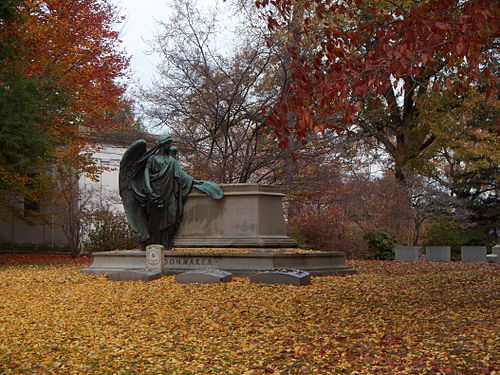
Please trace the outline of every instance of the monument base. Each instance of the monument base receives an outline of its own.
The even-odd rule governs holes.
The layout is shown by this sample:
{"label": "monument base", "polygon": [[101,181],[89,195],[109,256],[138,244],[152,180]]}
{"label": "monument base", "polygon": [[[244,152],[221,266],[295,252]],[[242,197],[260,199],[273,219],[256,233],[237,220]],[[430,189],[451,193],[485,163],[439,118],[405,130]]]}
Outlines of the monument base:
{"label": "monument base", "polygon": [[[222,249],[211,249],[207,251],[191,251],[187,252],[171,251],[165,251],[163,275],[172,275],[194,270],[212,270],[216,269],[230,272],[236,276],[249,276],[257,272],[268,271],[276,269],[296,269],[306,271],[315,276],[322,276],[340,274],[350,274],[358,272],[346,265],[344,254],[340,252],[318,252],[253,250],[232,252]],[[94,253],[92,265],[82,270],[83,273],[96,274],[106,274],[122,270],[143,270],[146,266],[146,255],[145,251],[131,250],[129,251],[111,251]]]}

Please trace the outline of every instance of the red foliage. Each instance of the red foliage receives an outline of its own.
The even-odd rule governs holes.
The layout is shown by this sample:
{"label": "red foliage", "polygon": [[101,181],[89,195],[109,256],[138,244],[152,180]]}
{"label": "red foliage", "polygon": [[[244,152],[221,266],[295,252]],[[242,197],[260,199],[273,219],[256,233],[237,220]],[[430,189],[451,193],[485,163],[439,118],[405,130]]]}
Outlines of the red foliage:
{"label": "red foliage", "polygon": [[[306,185],[309,190],[297,191],[289,195],[288,210],[288,230],[291,236],[297,239],[300,244],[304,244],[318,250],[341,251],[351,258],[358,258],[366,256],[366,242],[364,238],[364,234],[374,234],[380,231],[384,231],[396,237],[399,243],[410,242],[414,235],[414,228],[410,203],[397,180],[391,174],[379,179],[372,179],[368,176],[361,175],[342,178],[331,169],[322,168],[314,168],[310,166],[303,172],[314,178],[318,183]],[[324,176],[326,172],[330,173],[329,177]]]}
{"label": "red foliage", "polygon": [[67,254],[52,254],[42,253],[24,254],[7,253],[3,254],[0,254],[0,265],[5,264],[44,264],[48,263],[67,264],[90,264],[92,260],[92,257],[86,256],[73,257]]}
{"label": "red foliage", "polygon": [[[256,6],[263,9],[269,19],[268,26],[271,31],[279,27],[279,22],[294,22],[294,11],[299,7],[308,10],[303,20],[305,37],[304,42],[308,44],[290,43],[292,82],[274,111],[270,121],[285,144],[290,131],[294,130],[300,139],[312,130],[317,131],[326,127],[341,130],[348,124],[355,122],[356,116],[363,108],[361,98],[371,95],[385,96],[398,79],[411,76],[418,80],[441,71],[446,73],[435,77],[434,88],[451,86],[451,74],[460,89],[474,82],[483,82],[488,93],[493,94],[499,78],[487,68],[494,57],[495,42],[500,35],[498,2],[489,0],[434,0],[426,2],[417,2],[409,9],[394,5],[390,8],[377,7],[358,0],[348,0],[340,2],[333,0],[305,0],[298,2],[290,0],[256,1]],[[412,80],[405,80],[403,90],[411,90]],[[290,112],[295,115],[295,124],[290,124]],[[339,119],[331,116],[338,113],[344,114]],[[303,53],[304,50],[315,52]]]}

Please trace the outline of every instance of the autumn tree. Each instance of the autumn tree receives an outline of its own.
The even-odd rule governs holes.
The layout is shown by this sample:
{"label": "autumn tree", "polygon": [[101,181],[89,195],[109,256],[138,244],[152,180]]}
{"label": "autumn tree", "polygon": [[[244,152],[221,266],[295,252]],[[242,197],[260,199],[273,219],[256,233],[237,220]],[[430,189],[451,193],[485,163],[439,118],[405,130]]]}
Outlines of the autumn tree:
{"label": "autumn tree", "polygon": [[59,111],[67,104],[67,98],[57,87],[55,80],[51,77],[28,75],[25,70],[28,51],[23,38],[12,29],[13,24],[25,28],[25,22],[18,6],[19,1],[8,1],[3,3],[0,9],[0,171],[0,206],[3,210],[0,217],[5,220],[9,213],[29,222],[33,222],[40,218],[36,202],[40,200],[50,184],[47,178],[40,173],[51,159],[51,153],[54,148],[55,139],[44,125],[52,121],[51,113]]}
{"label": "autumn tree", "polygon": [[[70,170],[76,174],[93,173],[93,167],[82,150],[86,149],[88,133],[112,126],[124,126],[124,121],[117,121],[127,104],[123,96],[128,60],[119,48],[118,33],[115,29],[116,23],[120,21],[115,8],[109,1],[88,0],[70,1],[49,0],[41,1],[19,0],[10,2],[10,8],[2,8],[2,13],[7,15],[0,24],[0,36],[3,64],[0,68],[2,92],[0,99],[16,104],[1,109],[14,120],[3,117],[0,138],[5,142],[4,155],[7,151],[11,155],[0,160],[1,183],[10,182],[4,189],[2,208],[17,214],[19,206],[4,204],[13,200],[5,192],[18,192],[32,200],[41,200],[44,194],[55,186],[38,182],[52,176],[53,167],[67,162]],[[65,177],[55,184],[61,195],[74,187],[64,184]],[[11,158],[20,159],[24,164],[16,164]],[[32,187],[30,194],[24,192],[26,186]]]}
{"label": "autumn tree", "polygon": [[163,59],[159,71],[159,76],[152,89],[144,94],[150,105],[146,110],[149,116],[159,125],[167,128],[185,151],[183,155],[191,168],[191,173],[199,177],[212,178],[220,182],[259,182],[272,180],[275,172],[280,169],[292,150],[288,149],[278,150],[272,134],[263,124],[264,119],[262,112],[265,107],[273,104],[276,97],[273,85],[266,81],[266,71],[273,68],[273,52],[266,47],[263,40],[256,37],[241,37],[246,40],[233,49],[223,50],[216,38],[218,24],[214,14],[209,18],[203,16],[191,1],[176,2],[174,17],[168,22],[160,23],[161,30],[153,45]]}
{"label": "autumn tree", "polygon": [[[442,141],[436,143],[426,168],[422,172],[439,190],[448,192],[452,198],[452,203],[447,205],[445,212],[451,208],[459,215],[443,215],[441,221],[449,222],[460,228],[463,244],[495,244],[495,232],[499,226],[500,211],[499,188],[498,183],[500,172],[500,152],[498,148],[499,135],[497,129],[497,121],[500,105],[500,100],[494,99],[486,100],[485,95],[478,95],[475,89],[465,93],[456,106],[457,96],[448,94],[444,97],[438,97],[438,103],[445,104],[448,109],[442,119],[445,129],[433,126],[433,130]],[[425,103],[424,117],[440,115],[425,112],[430,108],[436,107],[436,97],[431,97],[429,101]],[[461,211],[468,211],[468,217],[464,220]]]}
{"label": "autumn tree", "polygon": [[[399,180],[406,183],[408,175],[414,173],[419,156],[437,141],[437,135],[420,120],[418,102],[429,94],[454,90],[460,96],[470,84],[479,92],[486,92],[488,99],[495,93],[497,82],[498,56],[495,51],[499,34],[498,23],[498,7],[495,1],[483,0],[458,1],[454,0],[419,2],[360,1],[350,0],[344,2],[320,1],[265,0],[256,2],[257,7],[264,9],[271,30],[278,29],[284,20],[289,20],[298,6],[304,8],[303,30],[308,46],[290,44],[292,81],[278,105],[274,107],[270,123],[284,143],[293,132],[299,139],[309,132],[319,132],[328,127],[340,131],[347,129],[360,131],[382,144],[392,159],[395,173]],[[301,48],[311,49],[311,42],[314,46],[314,54],[303,54]]]}

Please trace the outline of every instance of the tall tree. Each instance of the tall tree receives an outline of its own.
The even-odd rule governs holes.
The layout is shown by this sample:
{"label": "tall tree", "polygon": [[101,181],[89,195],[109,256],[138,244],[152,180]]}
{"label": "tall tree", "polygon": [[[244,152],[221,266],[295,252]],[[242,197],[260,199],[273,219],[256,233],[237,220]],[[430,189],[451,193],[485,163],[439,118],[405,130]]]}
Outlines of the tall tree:
{"label": "tall tree", "polygon": [[220,182],[255,182],[272,181],[275,175],[289,159],[291,151],[298,149],[298,145],[288,149],[276,150],[274,138],[270,131],[263,126],[264,117],[261,113],[265,106],[273,105],[276,96],[274,82],[270,82],[266,72],[276,66],[275,56],[258,36],[246,38],[240,49],[223,51],[217,40],[217,19],[204,17],[191,1],[180,1],[174,7],[176,14],[170,21],[161,24],[162,30],[156,39],[154,46],[163,58],[157,82],[145,95],[150,104],[146,111],[160,126],[167,126],[186,151],[186,160],[191,167],[191,173],[199,177],[212,178]]}
{"label": "tall tree", "polygon": [[[435,0],[423,2],[413,1],[404,2],[347,0],[343,2],[327,0],[320,1],[300,0],[256,1],[256,6],[265,9],[271,30],[279,29],[281,20],[288,20],[296,14],[296,7],[304,9],[303,32],[307,37],[302,44],[290,43],[292,81],[278,105],[274,107],[270,123],[285,143],[293,131],[299,139],[309,132],[319,132],[327,128],[343,131],[348,128],[362,131],[382,144],[392,159],[396,175],[400,181],[407,182],[408,174],[413,173],[415,160],[437,140],[426,124],[419,122],[419,100],[433,92],[455,90],[460,96],[466,87],[473,84],[490,99],[495,94],[498,81],[498,55],[496,51],[499,34],[499,10],[497,2],[488,0]],[[303,54],[302,49],[310,50],[313,44],[313,53]]]}
{"label": "tall tree", "polygon": [[51,121],[50,113],[63,109],[67,101],[63,94],[57,88],[54,80],[49,77],[31,76],[26,74],[22,60],[26,59],[27,53],[23,38],[12,30],[12,24],[25,25],[18,5],[20,1],[8,1],[3,3],[0,9],[0,207],[4,210],[0,211],[0,218],[7,219],[7,213],[13,213],[18,217],[29,222],[36,221],[40,216],[37,210],[37,202],[41,199],[41,195],[49,185],[49,181],[40,173],[49,161],[55,140],[43,125]]}
{"label": "tall tree", "polygon": [[[56,164],[63,159],[75,164],[74,168],[85,171],[89,165],[80,151],[86,143],[85,132],[89,129],[98,129],[116,124],[116,115],[126,104],[123,95],[125,90],[124,81],[128,60],[119,48],[118,32],[114,29],[119,19],[114,8],[109,1],[93,0],[16,0],[1,8],[1,14],[6,16],[0,20],[0,50],[2,62],[0,69],[0,99],[5,105],[1,105],[0,138],[3,147],[0,162],[0,180],[2,184],[2,208],[6,208],[15,214],[19,214],[19,205],[7,205],[13,200],[5,192],[18,192],[32,200],[39,199],[44,190],[41,181],[50,164]],[[67,157],[68,152],[73,152],[72,157]],[[50,147],[57,144],[57,149]]]}

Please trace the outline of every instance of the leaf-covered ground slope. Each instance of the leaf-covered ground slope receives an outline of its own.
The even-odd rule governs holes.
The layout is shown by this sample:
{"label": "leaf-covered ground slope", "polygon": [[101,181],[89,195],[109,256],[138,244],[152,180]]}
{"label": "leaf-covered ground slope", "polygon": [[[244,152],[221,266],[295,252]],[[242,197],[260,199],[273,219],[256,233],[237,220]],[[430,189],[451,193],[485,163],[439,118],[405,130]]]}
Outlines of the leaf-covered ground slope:
{"label": "leaf-covered ground slope", "polygon": [[236,278],[231,283],[211,285],[176,284],[171,276],[148,283],[136,282],[111,282],[100,276],[80,274],[81,264],[49,265],[18,264],[0,266],[0,373],[63,374],[163,374],[264,374],[491,374],[498,373],[499,311],[498,265],[377,262],[356,261],[349,264],[360,270],[359,274],[339,277],[316,277],[310,286],[300,287],[250,284],[246,278]]}

